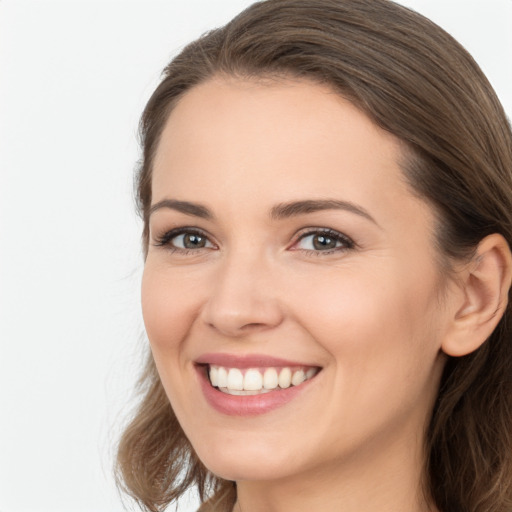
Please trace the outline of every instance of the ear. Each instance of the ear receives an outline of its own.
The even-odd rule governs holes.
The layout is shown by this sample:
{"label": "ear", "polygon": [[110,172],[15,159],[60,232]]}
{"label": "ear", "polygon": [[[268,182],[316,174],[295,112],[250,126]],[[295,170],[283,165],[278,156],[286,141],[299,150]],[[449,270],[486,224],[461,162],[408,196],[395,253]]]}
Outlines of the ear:
{"label": "ear", "polygon": [[508,293],[511,285],[512,275],[512,258],[511,251],[505,239],[500,234],[492,234],[480,241],[474,257],[470,263],[462,272],[460,284],[462,295],[454,317],[442,344],[442,350],[448,355],[457,357],[469,354],[481,346],[488,338],[497,326],[505,311],[508,303]]}

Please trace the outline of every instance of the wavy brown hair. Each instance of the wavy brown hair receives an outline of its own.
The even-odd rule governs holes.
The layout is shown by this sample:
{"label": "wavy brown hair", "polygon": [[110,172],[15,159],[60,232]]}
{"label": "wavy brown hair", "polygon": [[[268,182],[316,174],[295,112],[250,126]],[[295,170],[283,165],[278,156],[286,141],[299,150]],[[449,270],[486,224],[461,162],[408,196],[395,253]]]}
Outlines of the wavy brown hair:
{"label": "wavy brown hair", "polygon": [[[143,112],[140,127],[143,155],[136,179],[138,209],[144,222],[143,245],[147,251],[153,161],[166,120],[181,97],[193,87],[219,74],[243,78],[286,77],[310,80],[327,85],[355,105],[379,126],[396,136],[403,143],[403,172],[413,191],[432,205],[437,217],[436,241],[442,270],[450,272],[450,262],[470,257],[479,241],[491,233],[501,233],[512,247],[512,133],[502,106],[480,68],[459,43],[431,21],[388,0],[268,0],[254,4],[223,27],[210,32],[186,47],[165,69],[162,80]],[[493,334],[479,349],[467,356],[448,359],[426,437],[425,450],[425,492],[442,512],[510,512],[512,508],[512,367],[511,302]],[[205,510],[230,511],[236,499],[236,486],[211,474],[198,459],[176,419],[161,384],[150,355],[140,381],[141,403],[119,442],[117,465],[120,484],[146,511],[159,512],[182,495],[187,488],[196,486]]]}

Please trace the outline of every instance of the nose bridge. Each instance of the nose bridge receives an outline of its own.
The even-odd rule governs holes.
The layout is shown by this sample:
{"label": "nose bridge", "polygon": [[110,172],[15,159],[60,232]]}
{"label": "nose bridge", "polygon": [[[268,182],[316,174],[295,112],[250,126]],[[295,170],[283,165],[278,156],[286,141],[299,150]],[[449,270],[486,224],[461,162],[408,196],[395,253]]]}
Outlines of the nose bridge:
{"label": "nose bridge", "polygon": [[272,264],[265,252],[249,246],[231,250],[222,260],[213,279],[211,290],[204,312],[204,320],[213,328],[227,336],[239,336],[255,330],[262,330],[277,326],[282,320],[282,313],[272,281]]}

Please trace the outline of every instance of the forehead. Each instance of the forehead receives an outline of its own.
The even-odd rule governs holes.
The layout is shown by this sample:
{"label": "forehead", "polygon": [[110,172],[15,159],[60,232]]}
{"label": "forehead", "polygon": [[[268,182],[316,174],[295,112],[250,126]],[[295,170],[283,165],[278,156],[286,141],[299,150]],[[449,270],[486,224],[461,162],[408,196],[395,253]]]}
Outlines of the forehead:
{"label": "forehead", "polygon": [[406,193],[410,196],[400,166],[400,144],[392,135],[380,129],[356,107],[326,86],[304,81],[283,81],[267,82],[217,78],[195,87],[182,97],[166,123],[155,158],[153,176],[153,203],[171,195],[178,199],[202,199],[213,202],[231,200],[247,206],[258,198],[269,205],[278,201],[339,195],[352,201],[377,202],[384,192],[392,203],[394,196]]}

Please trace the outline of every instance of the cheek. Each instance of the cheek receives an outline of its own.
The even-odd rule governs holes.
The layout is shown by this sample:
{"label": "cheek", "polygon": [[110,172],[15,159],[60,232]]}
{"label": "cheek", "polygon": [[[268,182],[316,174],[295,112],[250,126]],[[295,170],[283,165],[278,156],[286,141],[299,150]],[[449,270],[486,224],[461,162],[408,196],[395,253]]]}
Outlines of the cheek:
{"label": "cheek", "polygon": [[[286,283],[287,294],[290,301],[300,309],[295,316],[308,323],[308,330],[317,333],[320,339],[336,339],[337,335],[347,343],[352,342],[358,346],[367,342],[377,343],[379,339],[388,338],[392,330],[394,339],[399,332],[404,336],[410,336],[426,319],[435,302],[435,277],[419,281],[411,271],[408,276],[404,269],[394,269],[389,266],[380,270],[375,264],[370,271],[367,264],[363,269],[341,269],[333,268],[330,272],[318,273],[310,280],[300,279]],[[378,338],[372,339],[365,338],[371,333]]]}
{"label": "cheek", "polygon": [[174,275],[148,260],[145,267],[142,281],[141,296],[142,311],[146,330],[155,358],[160,353],[172,352],[176,350],[190,329],[199,300],[197,288],[193,286],[187,286],[179,276],[179,273]]}
{"label": "cheek", "polygon": [[[320,429],[325,428],[325,437],[329,439],[333,432],[345,432],[345,439],[338,438],[328,446],[326,450],[345,450],[347,446],[358,446],[369,432],[391,432],[400,430],[405,424],[423,425],[437,391],[442,365],[439,356],[439,339],[433,328],[436,324],[438,312],[434,278],[426,286],[413,277],[413,271],[408,278],[402,267],[401,272],[373,272],[365,274],[347,273],[335,280],[317,280],[296,316],[301,318],[303,328],[311,333],[316,342],[330,355],[331,363],[325,369],[332,386],[329,401],[322,413]],[[296,289],[297,297],[302,292]]]}
{"label": "cheek", "polygon": [[191,286],[187,279],[180,278],[180,272],[170,272],[165,267],[148,260],[145,267],[142,282],[141,299],[144,322],[154,360],[162,383],[174,412],[178,418],[194,417],[189,398],[193,391],[189,388],[195,383],[195,376],[187,362],[185,347],[185,341],[190,333],[198,306],[199,297],[195,286]]}
{"label": "cheek", "polygon": [[357,394],[365,392],[372,386],[360,386],[365,382],[386,386],[402,385],[414,381],[421,387],[420,376],[427,380],[439,350],[440,336],[439,324],[441,312],[438,306],[436,287],[437,277],[433,271],[424,279],[419,279],[416,271],[401,265],[380,270],[376,264],[371,272],[346,271],[334,269],[331,276],[317,277],[314,286],[301,289],[295,284],[294,297],[308,297],[302,300],[296,314],[303,326],[332,357],[338,372],[336,376],[342,390],[350,386],[350,392]]}

